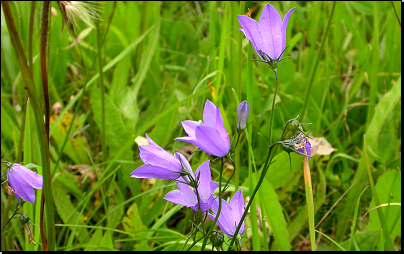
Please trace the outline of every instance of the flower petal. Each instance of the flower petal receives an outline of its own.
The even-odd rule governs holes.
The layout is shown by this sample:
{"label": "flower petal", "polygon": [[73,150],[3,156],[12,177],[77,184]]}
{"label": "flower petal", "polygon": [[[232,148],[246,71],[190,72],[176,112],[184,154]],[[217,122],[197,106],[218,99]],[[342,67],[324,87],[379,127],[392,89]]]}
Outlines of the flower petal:
{"label": "flower petal", "polygon": [[185,120],[187,121],[182,121],[181,123],[186,133],[187,133],[189,137],[194,138],[195,136],[195,130],[197,126],[201,125],[201,123],[197,121]]}
{"label": "flower petal", "polygon": [[309,157],[310,160],[311,152],[311,144],[306,138],[306,142],[305,146],[307,154]]}
{"label": "flower petal", "polygon": [[223,148],[228,151],[229,149],[230,151],[230,139],[226,129],[224,126],[222,117],[219,110],[219,106],[217,109],[216,116],[216,123],[215,127],[218,131],[220,135],[223,142]]}
{"label": "flower petal", "polygon": [[[188,161],[185,157],[185,156],[180,153],[176,152],[175,154],[174,152],[174,157],[178,159],[183,168],[185,168],[189,175],[194,179],[195,179],[195,176],[191,167]],[[183,176],[184,180],[188,183],[190,182],[189,176]]]}
{"label": "flower petal", "polygon": [[218,107],[209,100],[208,99],[205,103],[203,114],[203,121],[204,125],[212,127],[215,127],[216,125],[216,113],[219,109]]}
{"label": "flower petal", "polygon": [[202,199],[201,202],[207,202],[209,198],[211,195],[210,182],[211,184],[211,171],[209,167],[209,163],[210,161],[208,160],[201,164],[197,169],[195,174],[198,178],[199,175],[199,181],[198,190],[200,198]]}
{"label": "flower petal", "polygon": [[[286,46],[286,34],[287,26],[289,19],[291,15],[295,9],[296,8],[291,8],[285,16],[283,20],[282,29],[282,46],[282,50],[284,50]],[[283,56],[283,52],[281,56],[280,58],[284,57]]]}
{"label": "flower petal", "polygon": [[189,204],[189,206],[192,206],[198,203],[198,201],[197,197],[193,188],[191,188],[188,184],[182,183],[177,181],[176,183],[178,188],[182,194],[184,199],[186,199]]}
{"label": "flower petal", "polygon": [[[225,233],[231,238],[232,238],[232,236],[235,232],[234,221],[235,223],[233,216],[230,206],[226,201],[222,199],[222,206],[221,211],[219,217],[217,221],[217,224],[221,230]],[[209,214],[208,214],[211,219],[214,220],[216,216],[217,210],[218,212],[219,201],[217,198],[212,205],[212,210],[214,214],[215,215]]]}
{"label": "flower petal", "polygon": [[179,177],[179,173],[174,172],[177,171],[172,169],[156,166],[154,166],[150,164],[146,164],[141,166],[135,170],[131,173],[131,178],[145,178],[149,179],[153,178],[162,179],[175,179]]}
{"label": "flower petal", "polygon": [[174,190],[169,192],[165,195],[164,199],[168,201],[176,204],[181,205],[188,207],[194,206],[196,204],[188,201],[190,200],[185,199],[181,191],[179,190]]}
{"label": "flower petal", "polygon": [[35,198],[35,192],[33,187],[23,178],[16,172],[11,169],[8,172],[8,181],[11,188],[13,189],[17,199],[20,205],[20,201],[19,198],[21,198],[33,204],[34,206]]}
{"label": "flower petal", "polygon": [[262,60],[264,60],[258,52],[259,50],[266,51],[266,49],[262,40],[262,37],[259,31],[259,26],[257,22],[253,19],[249,17],[242,15],[237,15],[240,24],[242,28],[239,31],[243,32],[247,39],[252,43],[254,48],[258,55]]}
{"label": "flower petal", "polygon": [[141,145],[143,146],[139,146],[140,156],[140,157],[145,164],[150,164],[156,166],[167,168],[171,168],[175,171],[181,171],[182,167],[179,161],[170,153],[158,146],[150,145]]}
{"label": "flower petal", "polygon": [[[244,199],[241,190],[238,190],[234,195],[231,200],[230,202],[230,206],[232,210],[233,216],[235,220],[236,224],[236,229],[244,212]],[[241,234],[244,230],[244,221],[242,225],[240,228],[239,233]]]}
{"label": "flower petal", "polygon": [[37,173],[33,171],[22,165],[18,164],[13,164],[12,169],[17,175],[18,173],[18,178],[22,178],[23,179],[33,188],[38,189],[42,189],[43,183],[43,177]]}
{"label": "flower petal", "polygon": [[261,33],[262,39],[266,47],[267,51],[263,51],[266,53],[273,59],[277,59],[283,50],[282,48],[282,20],[279,14],[273,6],[268,3],[264,8],[261,14],[259,21],[259,29]]}
{"label": "flower petal", "polygon": [[224,140],[217,129],[207,126],[203,125],[201,125],[196,128],[195,135],[196,133],[196,139],[199,144],[198,147],[202,150],[209,154],[219,157],[223,157],[224,156],[229,152],[230,147],[227,141]]}
{"label": "flower petal", "polygon": [[146,134],[145,135],[146,137],[150,144],[151,145],[160,147]]}

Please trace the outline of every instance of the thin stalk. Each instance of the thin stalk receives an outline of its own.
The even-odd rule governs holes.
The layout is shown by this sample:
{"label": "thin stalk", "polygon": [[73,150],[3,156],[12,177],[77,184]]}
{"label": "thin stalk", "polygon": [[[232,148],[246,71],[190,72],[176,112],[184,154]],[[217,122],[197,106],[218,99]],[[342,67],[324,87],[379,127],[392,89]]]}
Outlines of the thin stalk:
{"label": "thin stalk", "polygon": [[[49,28],[50,18],[49,14],[50,10],[50,1],[42,1],[41,17],[40,40],[40,64],[41,68],[42,88],[44,102],[45,120],[45,134],[46,144],[48,151],[49,151],[49,131],[50,111],[50,107],[48,85],[48,62],[47,56],[49,40]],[[43,191],[41,200],[40,219],[40,225],[41,237],[44,249],[47,250],[47,245],[45,237],[44,220],[44,213],[45,197]],[[49,152],[47,156],[49,157]]]}
{"label": "thin stalk", "polygon": [[396,17],[400,27],[401,29],[401,22],[399,16],[395,7],[393,1],[390,1],[393,7]]}
{"label": "thin stalk", "polygon": [[238,190],[239,188],[239,184],[240,166],[240,146],[236,146],[235,148],[234,163],[235,182],[234,184],[236,186],[233,188],[235,188],[234,192],[235,194]]}
{"label": "thin stalk", "polygon": [[276,81],[274,94],[272,104],[271,114],[270,119],[269,138],[269,142],[271,145],[272,137],[273,119],[273,118],[275,106],[275,101],[277,93],[278,83],[278,76],[277,69],[274,69],[275,74],[276,78]]}
{"label": "thin stalk", "polygon": [[[312,252],[316,250],[315,232],[314,213],[314,204],[313,197],[312,184],[310,170],[308,159],[308,157],[304,156],[304,180],[305,184],[306,204],[308,212],[308,218],[309,226],[310,238]],[[305,146],[304,148],[303,146],[304,154],[307,154]]]}
{"label": "thin stalk", "polygon": [[222,180],[222,175],[224,163],[223,156],[221,159],[221,166],[219,180],[219,205],[217,213],[215,219],[212,224],[203,242],[201,250],[202,252],[203,250],[204,252],[207,241],[209,238],[218,219],[219,218],[222,206],[222,190],[221,186]]}
{"label": "thin stalk", "polygon": [[[228,252],[232,247],[235,241],[236,237],[245,218],[257,192],[261,185],[263,181],[268,170],[269,166],[268,167],[264,167],[264,168],[260,176],[260,178],[251,196],[250,200],[245,208],[245,210],[236,229],[235,233],[231,242],[228,248]],[[275,153],[276,149],[275,149],[272,154],[272,149],[278,146],[272,146],[268,149],[270,149],[269,154],[273,155],[271,156],[270,156],[266,163],[266,165],[270,165]]]}
{"label": "thin stalk", "polygon": [[[237,88],[238,93],[238,97],[242,100],[242,81],[241,77],[242,69],[242,41],[244,37],[245,37],[243,33],[239,32],[238,43],[238,84],[238,90]],[[240,1],[239,15],[240,14],[241,16],[244,12],[245,5],[245,1]]]}
{"label": "thin stalk", "polygon": [[100,28],[99,21],[97,21],[97,34],[96,38],[98,51],[97,57],[98,55],[98,65],[99,81],[101,97],[101,102],[100,100],[101,106],[101,147],[103,155],[102,157],[104,162],[107,160],[106,136],[105,133],[106,133],[105,120],[105,87],[103,81],[103,74],[102,67],[103,69],[102,58],[101,42],[102,40]]}
{"label": "thin stalk", "polygon": [[[244,37],[243,33],[239,33],[238,38],[238,62],[237,60],[238,66],[237,65],[238,73],[238,90],[237,88],[238,95],[238,99],[239,97],[241,101],[242,99],[242,80],[241,76],[242,70],[241,72],[242,66],[242,41]],[[235,169],[234,167],[235,173],[235,188],[234,193],[238,192],[239,187],[239,183],[240,163],[240,147],[236,145],[234,160],[235,158]],[[241,15],[244,11],[245,5],[245,1],[240,1],[239,15],[240,13]]]}
{"label": "thin stalk", "polygon": [[50,1],[43,1],[42,4],[41,17],[40,40],[40,64],[41,68],[42,86],[44,103],[45,117],[45,127],[47,142],[49,147],[49,129],[50,111],[50,107],[48,87],[48,63],[47,54],[49,46],[49,25],[50,21],[49,17],[50,7]]}
{"label": "thin stalk", "polygon": [[333,3],[331,11],[325,31],[322,37],[320,47],[314,66],[314,68],[311,74],[308,87],[305,98],[301,113],[301,122],[304,122],[304,118],[306,111],[310,95],[314,80],[322,53],[325,43],[327,37],[330,29],[330,25],[333,18],[336,5],[336,1],[333,1]]}

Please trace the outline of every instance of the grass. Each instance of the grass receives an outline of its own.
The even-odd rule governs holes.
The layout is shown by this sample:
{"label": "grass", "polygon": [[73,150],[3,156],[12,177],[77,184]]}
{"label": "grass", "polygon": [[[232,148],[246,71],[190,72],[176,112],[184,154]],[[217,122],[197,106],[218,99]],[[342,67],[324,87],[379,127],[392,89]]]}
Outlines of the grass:
{"label": "grass", "polygon": [[[43,101],[39,49],[40,23],[34,18],[31,59],[29,35],[31,4],[27,2],[10,2],[10,8],[22,49],[32,70],[32,88],[27,74],[30,70],[20,68],[21,57],[14,49],[2,7],[1,82],[1,161],[32,163],[43,167],[34,169],[44,176],[49,169],[54,198],[55,249],[61,250],[181,250],[191,231],[193,210],[164,201],[164,195],[175,188],[175,184],[164,180],[130,179],[130,173],[143,164],[139,156],[139,137],[146,133],[163,148],[172,153],[178,151],[189,156],[195,147],[172,139],[185,135],[180,122],[186,120],[200,120],[206,98],[220,106],[226,128],[231,138],[235,133],[237,101],[249,100],[251,107],[250,126],[239,142],[236,173],[223,197],[230,197],[237,189],[241,189],[245,198],[250,196],[257,183],[268,153],[268,145],[277,141],[286,122],[304,112],[305,129],[315,137],[323,137],[337,151],[327,152],[326,146],[319,146],[324,152],[313,156],[310,161],[317,250],[401,250],[401,206],[392,205],[380,208],[363,217],[366,212],[383,203],[401,203],[401,22],[401,5],[397,2],[337,2],[327,38],[322,40],[332,8],[332,2],[292,2],[270,3],[284,16],[289,9],[296,8],[288,23],[286,59],[278,65],[279,86],[277,91],[271,140],[269,127],[276,76],[266,64],[247,60],[258,56],[241,32],[237,17],[251,11],[251,17],[257,20],[266,3],[258,2],[233,2],[104,2],[98,3],[100,19],[92,29],[78,19],[76,29],[80,42],[73,47],[74,39],[67,26],[62,33],[62,19],[57,2],[51,2],[48,82],[50,105],[50,125],[49,168],[43,164],[41,136],[45,126],[38,127]],[[246,229],[241,238],[242,250],[311,250],[303,173],[303,157],[292,153],[292,167],[290,172],[288,155],[278,148],[249,214],[246,218]],[[1,233],[1,250],[42,250],[39,228],[33,227],[36,246],[30,245],[16,215]],[[18,204],[16,198],[1,192],[2,228]],[[36,204],[25,203],[19,211],[27,214],[39,226],[41,191],[36,191]],[[194,170],[208,158],[203,152],[195,152],[189,159]],[[31,97],[24,117],[26,87],[38,91],[37,103]],[[220,162],[211,165],[213,179],[218,182]],[[225,164],[222,177],[225,182],[232,174],[232,167]],[[35,4],[35,17],[39,17],[41,5]],[[196,250],[203,246],[200,241],[191,249]],[[371,178],[375,185],[365,190]],[[185,248],[191,247],[191,239]]]}

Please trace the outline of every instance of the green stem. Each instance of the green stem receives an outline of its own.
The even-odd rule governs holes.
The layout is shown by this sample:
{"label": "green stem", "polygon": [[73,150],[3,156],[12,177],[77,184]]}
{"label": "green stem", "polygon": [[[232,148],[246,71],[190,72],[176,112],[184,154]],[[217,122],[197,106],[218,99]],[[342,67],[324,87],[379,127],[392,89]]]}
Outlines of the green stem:
{"label": "green stem", "polygon": [[102,61],[101,40],[101,34],[100,29],[99,22],[97,22],[97,38],[96,38],[98,50],[98,67],[99,79],[101,98],[101,145],[103,156],[102,156],[104,163],[107,159],[106,139],[105,132],[106,134],[105,119],[105,87],[103,81]]}
{"label": "green stem", "polygon": [[[275,153],[275,152],[271,154],[273,147],[274,146],[270,146],[265,164],[259,180],[256,186],[246,207],[242,217],[237,227],[236,231],[230,244],[228,249],[229,251],[232,247],[234,243],[235,239],[246,216],[249,208],[250,207],[253,200],[264,179],[269,166]],[[275,90],[273,98],[271,113],[270,124],[270,128],[269,135],[271,141],[272,134],[273,116],[275,101],[277,91],[278,83],[278,78],[277,71],[275,68],[274,70],[276,77],[276,83]]]}
{"label": "green stem", "polygon": [[[304,157],[304,180],[305,184],[306,204],[308,212],[308,218],[309,226],[310,238],[312,252],[316,250],[315,233],[314,212],[314,204],[312,186],[311,176],[310,171],[308,159],[307,157]],[[304,146],[303,151],[304,149],[304,154],[307,154],[306,149]]]}
{"label": "green stem", "polygon": [[278,85],[278,78],[277,69],[274,69],[275,74],[276,78],[276,82],[274,94],[272,104],[270,120],[269,136],[269,140],[268,140],[271,145],[272,137],[273,119],[273,118],[275,106],[276,97]]}
{"label": "green stem", "polygon": [[399,16],[395,7],[393,1],[390,1],[393,7],[396,17],[400,27],[401,29],[401,22]]}
{"label": "green stem", "polygon": [[327,37],[330,29],[330,25],[333,18],[336,5],[336,1],[333,1],[332,9],[328,19],[328,22],[326,26],[326,29],[322,37],[319,51],[315,62],[313,71],[310,77],[309,83],[304,102],[301,113],[301,122],[304,122],[304,118],[306,111],[308,103],[309,98],[313,84],[316,73],[325,43]]}
{"label": "green stem", "polygon": [[46,136],[46,132],[44,127],[42,107],[41,107],[38,95],[33,81],[32,74],[27,64],[26,58],[22,48],[11,12],[8,1],[2,1],[3,11],[11,41],[13,45],[16,54],[16,58],[31,101],[32,102],[34,115],[38,132],[38,138],[41,154],[41,159],[43,171],[43,192],[45,193],[45,197],[47,201],[46,211],[47,222],[48,250],[55,250],[55,228],[53,200],[50,172],[49,163],[49,153],[48,140]]}
{"label": "green stem", "polygon": [[[228,252],[232,247],[235,241],[237,235],[244,220],[253,201],[255,196],[263,181],[267,172],[268,168],[264,167],[264,168],[260,176],[260,178],[251,196],[250,200],[245,208],[245,210],[236,229],[235,233],[231,242],[228,248]],[[266,165],[268,164],[270,165],[273,158],[274,153],[275,155],[275,150],[273,154],[272,152],[272,156],[267,160]],[[274,146],[269,148],[270,149],[269,154],[271,154],[271,152]]]}
{"label": "green stem", "polygon": [[223,157],[221,159],[221,166],[219,180],[219,205],[217,213],[215,219],[212,224],[212,225],[209,230],[208,233],[205,238],[202,245],[201,251],[204,251],[207,241],[209,238],[218,219],[219,218],[222,206],[222,192],[221,194],[222,188],[221,189],[222,176],[223,168],[224,164]]}

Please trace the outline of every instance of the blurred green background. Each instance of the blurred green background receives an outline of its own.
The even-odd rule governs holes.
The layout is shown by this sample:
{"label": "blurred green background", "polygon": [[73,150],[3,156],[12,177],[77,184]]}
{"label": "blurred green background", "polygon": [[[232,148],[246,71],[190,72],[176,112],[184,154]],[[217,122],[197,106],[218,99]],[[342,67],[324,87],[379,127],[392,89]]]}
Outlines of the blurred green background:
{"label": "blurred green background", "polygon": [[[160,146],[173,153],[177,151],[190,155],[194,147],[183,142],[173,142],[174,138],[185,135],[180,122],[186,120],[201,120],[204,102],[209,99],[220,105],[226,128],[231,136],[235,134],[236,110],[238,105],[232,89],[246,101],[247,80],[252,78],[253,107],[251,116],[253,132],[252,148],[258,171],[266,159],[271,103],[275,85],[275,75],[265,63],[253,62],[253,77],[248,76],[247,61],[248,42],[239,30],[237,15],[248,14],[257,21],[266,2],[245,2],[244,12],[240,13],[239,2],[116,2],[94,3],[100,18],[93,26],[99,25],[102,37],[106,34],[101,51],[105,92],[106,137],[107,155],[101,153],[101,94],[97,64],[91,69],[97,53],[97,31],[78,19],[75,29],[81,40],[77,46],[67,26],[62,32],[63,23],[57,2],[52,2],[49,59],[49,90],[51,106],[51,145],[50,152],[58,250],[180,250],[191,229],[192,211],[163,200],[164,195],[175,188],[175,184],[164,180],[131,179],[129,174],[143,163],[137,152],[145,132]],[[375,204],[369,187],[360,198],[359,209],[354,208],[359,195],[368,183],[367,160],[382,203],[401,203],[401,2],[338,2],[323,52],[319,51],[322,36],[330,15],[332,2],[270,2],[284,16],[289,9],[296,8],[288,23],[286,59],[278,65],[279,83],[271,144],[278,140],[286,121],[300,115],[310,79],[313,75],[313,84],[303,122],[312,124],[304,127],[315,137],[323,137],[331,147],[319,146],[326,152],[313,156],[310,162],[314,192],[317,229],[347,248],[352,232],[356,232],[354,250],[373,250],[381,248],[380,224],[376,210],[363,217]],[[279,150],[262,186],[265,197],[276,201],[262,207],[257,200],[258,231],[247,229],[241,240],[243,250],[263,250],[263,228],[267,230],[269,249],[305,250],[310,249],[303,183],[303,157],[292,154],[292,173],[287,154]],[[1,160],[15,162],[20,133],[25,87],[2,13],[1,21]],[[15,217],[2,233],[2,250],[36,250],[42,247],[29,245],[24,232]],[[30,2],[9,2],[24,51],[28,57],[28,41]],[[31,138],[24,140],[24,157],[31,158],[29,162],[41,165],[34,118],[29,108],[26,126]],[[396,248],[401,249],[401,206],[383,207]],[[39,56],[39,22],[40,4],[37,4],[33,34],[34,82],[41,98],[41,82]],[[247,142],[242,138],[240,181],[244,196],[248,197]],[[14,210],[18,201],[1,192],[2,226]],[[318,250],[336,250],[335,246],[327,239],[318,235]],[[261,217],[270,217],[273,209],[279,212],[272,222],[284,228],[278,230],[275,225],[263,227]],[[79,110],[65,148],[60,152],[74,111],[79,106]],[[201,153],[194,153],[190,164],[195,169],[208,158]],[[26,203],[23,209],[33,209],[34,220],[39,221],[38,208]],[[216,162],[211,168],[216,182],[220,165]],[[251,234],[259,234],[259,242],[253,247]],[[86,80],[86,87],[82,103],[77,103]],[[286,238],[273,237],[277,230],[285,232]],[[228,165],[224,176],[229,177],[234,169]],[[364,155],[364,133],[366,137],[368,159]],[[38,228],[34,227],[36,243],[40,241]],[[322,52],[315,74],[313,70],[316,59]],[[61,161],[55,169],[55,163],[61,153]],[[234,191],[232,179],[228,194]],[[197,93],[192,99],[178,103]],[[252,224],[248,215],[247,226]],[[347,195],[343,194],[354,184]],[[357,226],[351,231],[353,221]]]}

